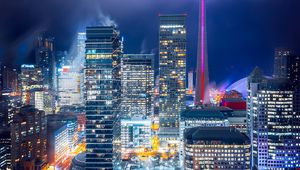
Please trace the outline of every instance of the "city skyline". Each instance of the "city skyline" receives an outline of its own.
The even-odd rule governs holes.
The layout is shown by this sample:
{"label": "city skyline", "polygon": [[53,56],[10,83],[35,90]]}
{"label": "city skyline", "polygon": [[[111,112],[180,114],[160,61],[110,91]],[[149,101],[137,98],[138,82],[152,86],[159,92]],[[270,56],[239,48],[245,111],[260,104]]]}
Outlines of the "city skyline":
{"label": "city skyline", "polygon": [[[127,0],[126,3],[115,0],[80,0],[75,4],[70,0],[66,0],[58,4],[54,1],[42,4],[38,2],[2,3],[6,9],[14,8],[17,14],[25,14],[18,18],[14,18],[15,14],[6,11],[3,16],[5,28],[0,27],[0,169],[7,170],[139,170],[147,169],[184,170],[216,169],[233,170],[300,169],[300,41],[297,9],[293,6],[298,4],[293,0],[285,3],[281,0],[275,2],[248,0],[242,2],[234,0],[197,0],[185,1],[181,0],[149,1]],[[233,6],[239,8],[230,10]]]}
{"label": "city skyline", "polygon": [[[8,34],[0,34],[1,40],[7,43],[0,42],[0,58],[15,59],[15,63],[30,62],[32,57],[31,48],[31,41],[35,29],[43,28],[48,30],[56,37],[58,50],[70,49],[73,39],[75,39],[77,31],[84,31],[85,25],[102,18],[103,21],[109,18],[117,23],[120,29],[127,45],[124,49],[126,53],[137,53],[141,52],[148,53],[155,52],[155,59],[158,59],[157,35],[158,33],[157,27],[158,23],[157,14],[187,13],[187,29],[189,33],[187,36],[188,44],[187,55],[188,56],[187,65],[188,71],[191,69],[196,70],[196,50],[197,44],[194,38],[197,33],[197,27],[193,23],[197,21],[198,15],[198,1],[183,1],[177,0],[173,3],[169,1],[157,2],[129,0],[133,5],[130,7],[114,1],[91,1],[93,7],[87,6],[84,1],[80,1],[81,6],[77,8],[70,8],[71,1],[64,1],[61,5],[64,9],[58,7],[58,12],[54,14],[53,8],[54,4],[49,3],[49,9],[45,9],[39,17],[34,17],[33,21],[25,18],[18,18],[19,14],[30,17],[29,10],[40,12],[44,7],[38,8],[24,3],[16,4],[7,2],[2,5],[8,9],[19,9],[17,13],[8,13],[2,16],[9,16],[0,20],[0,24],[8,25],[0,30]],[[210,57],[210,74],[211,80],[220,84],[228,81],[232,83],[248,75],[251,71],[253,67],[257,65],[264,69],[267,74],[271,75],[272,71],[274,49],[278,47],[289,47],[299,52],[299,48],[294,44],[299,44],[299,33],[296,32],[300,26],[297,21],[300,17],[296,12],[300,2],[292,0],[287,3],[281,0],[275,2],[268,0],[264,2],[247,0],[243,3],[231,0],[219,2],[215,0],[207,1],[207,33],[209,37],[208,46],[208,53]],[[130,22],[127,18],[132,18],[136,26],[125,23]],[[266,62],[258,62],[252,58],[258,59],[264,57]],[[9,29],[16,28],[14,24],[21,24],[23,29]],[[144,16],[145,20],[140,21],[135,15],[140,16]],[[13,23],[8,23],[8,17],[17,21]],[[116,7],[119,8],[123,7],[121,11],[115,11],[111,10]],[[146,35],[138,30],[147,30],[146,32],[151,34]],[[147,20],[151,20],[150,24],[141,24]],[[261,11],[263,8],[267,14],[254,11]],[[132,11],[132,8],[139,9],[143,8],[143,11],[139,10]],[[161,8],[166,4],[168,4],[168,8]],[[64,10],[70,11],[66,16]],[[66,22],[59,22],[66,19]],[[273,18],[279,18],[275,21]]]}

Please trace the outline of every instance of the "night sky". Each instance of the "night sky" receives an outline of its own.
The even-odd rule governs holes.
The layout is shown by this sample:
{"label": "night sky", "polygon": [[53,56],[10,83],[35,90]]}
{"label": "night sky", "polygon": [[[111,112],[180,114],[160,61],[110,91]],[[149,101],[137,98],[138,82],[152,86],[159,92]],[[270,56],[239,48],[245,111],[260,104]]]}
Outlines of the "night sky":
{"label": "night sky", "polygon": [[[118,25],[125,42],[125,53],[155,53],[157,58],[158,48],[158,14],[170,14],[183,13],[187,14],[188,49],[187,54],[187,70],[195,69],[196,63],[198,0],[17,0],[1,0],[0,5],[0,61],[12,64],[30,63],[34,62],[33,43],[34,33],[39,30],[48,30],[56,39],[56,50],[70,50],[77,31],[84,31],[85,26],[97,23],[104,24],[114,23]],[[273,57],[274,49],[278,47],[289,47],[299,53],[300,49],[300,0],[207,0],[207,31],[210,80],[220,84],[227,81],[233,82],[248,75],[255,66],[260,66],[266,74],[271,74],[273,69]]]}

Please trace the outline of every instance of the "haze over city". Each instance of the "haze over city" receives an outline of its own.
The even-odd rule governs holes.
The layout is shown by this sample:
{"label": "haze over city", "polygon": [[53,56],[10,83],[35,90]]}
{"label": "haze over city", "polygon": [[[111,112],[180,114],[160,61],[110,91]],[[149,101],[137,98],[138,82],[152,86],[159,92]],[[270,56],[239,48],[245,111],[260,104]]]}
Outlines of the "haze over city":
{"label": "haze over city", "polygon": [[[34,62],[33,46],[32,42],[35,30],[46,29],[56,38],[56,50],[69,50],[76,36],[76,31],[84,31],[85,26],[97,23],[103,23],[112,21],[116,23],[122,31],[122,35],[125,39],[126,45],[124,49],[126,53],[149,53],[154,52],[158,59],[158,49],[157,45],[158,39],[158,14],[187,13],[187,29],[190,34],[187,34],[188,46],[187,53],[188,57],[187,61],[188,69],[196,69],[196,50],[197,46],[195,38],[197,31],[198,6],[199,2],[196,0],[168,0],[164,1],[158,0],[145,0],[141,1],[137,0],[127,0],[121,2],[117,0],[92,0],[87,3],[83,0],[79,0],[75,4],[72,0],[34,1],[6,1],[1,3],[2,8],[0,22],[2,26],[0,29],[0,57],[14,63],[30,62]],[[272,61],[275,48],[282,47],[288,47],[293,49],[299,51],[300,35],[299,36],[300,22],[299,24],[300,15],[298,12],[300,2],[296,0],[275,0],[265,0],[261,1],[257,0],[244,0],[240,1],[234,0],[207,0],[207,25],[209,62],[211,79],[215,81],[219,84],[229,81],[231,83],[248,75],[254,66],[259,66],[263,68],[266,73],[270,75],[272,72],[273,65]],[[263,62],[256,59],[264,58]]]}
{"label": "haze over city", "polygon": [[98,0],[53,0],[37,1],[39,0],[0,1],[0,169],[7,170],[167,170],[204,170],[208,169],[235,170],[300,169],[300,0]]}

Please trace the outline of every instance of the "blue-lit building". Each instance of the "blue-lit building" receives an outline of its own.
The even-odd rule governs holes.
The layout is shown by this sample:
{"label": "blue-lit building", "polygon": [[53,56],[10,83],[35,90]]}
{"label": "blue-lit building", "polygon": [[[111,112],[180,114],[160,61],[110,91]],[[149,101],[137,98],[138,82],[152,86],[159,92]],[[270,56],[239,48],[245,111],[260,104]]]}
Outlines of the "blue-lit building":
{"label": "blue-lit building", "polygon": [[120,72],[120,65],[122,50],[122,43],[119,32],[115,26],[95,26],[95,27],[86,27],[86,38],[85,73],[85,80],[86,84],[85,91],[86,117],[86,170],[105,169],[112,169],[117,166],[120,158],[120,119],[119,121],[120,113],[121,95]]}
{"label": "blue-lit building", "polygon": [[50,123],[54,123],[61,124],[61,123],[66,125],[68,132],[68,145],[70,149],[74,148],[77,145],[78,141],[78,127],[77,114],[69,113],[57,113],[59,114],[47,115],[47,121]]}
{"label": "blue-lit building", "polygon": [[255,169],[295,169],[300,168],[300,123],[299,90],[295,91],[291,82],[287,82],[281,79],[268,78],[264,76],[260,70],[257,67],[248,78],[248,87],[247,110],[248,134],[251,140],[252,149],[252,167]]}
{"label": "blue-lit building", "polygon": [[47,141],[48,139],[47,146],[47,156],[48,164],[51,166],[58,167],[67,157],[69,153],[68,133],[68,131],[67,124],[64,123],[52,122],[47,124]]}

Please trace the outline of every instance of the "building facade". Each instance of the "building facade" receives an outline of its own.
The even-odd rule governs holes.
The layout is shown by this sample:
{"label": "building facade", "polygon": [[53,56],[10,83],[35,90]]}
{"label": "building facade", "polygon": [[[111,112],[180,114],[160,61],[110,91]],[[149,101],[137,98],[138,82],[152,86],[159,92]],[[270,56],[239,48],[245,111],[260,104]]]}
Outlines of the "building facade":
{"label": "building facade", "polygon": [[35,109],[34,106],[28,105],[23,107],[15,109],[13,120],[11,127],[11,138],[12,144],[11,157],[12,169],[22,169],[28,160],[32,160],[34,162],[39,161],[43,162],[47,162],[46,146],[47,142],[46,135],[47,132],[46,127],[46,121],[45,112]]}
{"label": "building facade", "polygon": [[151,141],[150,143],[151,137],[151,119],[144,119],[140,117],[135,117],[133,118],[121,119],[121,143],[122,149],[121,147],[122,154],[122,158],[126,157],[129,153],[134,153],[135,149],[140,148],[151,148]]}
{"label": "building facade", "polygon": [[294,169],[299,168],[300,164],[299,162],[300,148],[299,144],[300,142],[300,129],[299,125],[300,121],[299,110],[299,91],[294,91],[292,84],[281,79],[265,78],[258,69],[255,69],[248,78],[248,95],[247,104],[248,126],[248,133],[251,139],[252,151],[252,167],[258,169]]}
{"label": "building facade", "polygon": [[1,127],[0,134],[0,169],[4,170],[8,170],[11,169],[11,140],[10,129],[8,128]]}
{"label": "building facade", "polygon": [[36,65],[41,69],[43,78],[43,84],[44,92],[43,96],[44,106],[44,111],[48,114],[52,114],[55,110],[55,91],[57,87],[56,72],[55,73],[56,67],[55,60],[54,39],[55,38],[50,36],[45,32],[41,32],[36,36],[35,47],[35,53]]}
{"label": "building facade", "polygon": [[84,72],[85,54],[85,49],[86,33],[84,32],[79,32],[77,35],[77,56],[74,62],[75,65],[79,64],[79,68],[78,68],[80,75],[80,98],[81,102],[84,102],[84,94],[85,90],[84,77]]}
{"label": "building facade", "polygon": [[122,44],[119,31],[113,26],[106,26],[100,27],[86,27],[86,45],[85,68],[85,78],[86,92],[85,96],[86,112],[86,165],[87,169],[112,169],[117,163],[120,157],[120,110],[121,100],[120,67],[122,48]]}
{"label": "building facade", "polygon": [[159,77],[160,75],[159,83],[159,97],[160,111],[159,109],[160,127],[162,127],[159,131],[168,130],[165,128],[177,128],[178,131],[177,134],[179,133],[179,115],[181,111],[185,108],[185,97],[186,89],[185,85],[186,77],[186,22],[185,24],[186,15],[160,15],[159,42]]}
{"label": "building facade", "polygon": [[81,97],[81,74],[73,70],[72,66],[62,66],[64,67],[58,69],[58,89],[57,93],[58,95],[58,105],[59,107],[76,105],[80,105],[82,104]]}
{"label": "building facade", "polygon": [[250,169],[250,142],[248,137],[235,129],[230,127],[196,127],[186,130],[184,136],[184,169],[188,170],[199,169],[224,169],[228,170],[245,169]]}
{"label": "building facade", "polygon": [[67,137],[68,143],[68,147],[71,149],[75,147],[77,145],[78,141],[78,123],[77,119],[78,114],[68,113],[56,113],[58,114],[48,115],[47,116],[47,121],[53,123],[61,124],[65,124],[67,128],[68,132],[68,139]]}
{"label": "building facade", "polygon": [[272,75],[276,78],[284,79],[288,79],[292,84],[294,88],[296,88],[300,86],[300,56],[296,56],[291,50],[287,49],[277,49],[275,50],[274,67],[274,75]]}
{"label": "building facade", "polygon": [[183,161],[183,155],[184,147],[183,149],[184,141],[184,132],[190,128],[197,127],[228,127],[229,123],[227,119],[224,115],[224,114],[219,111],[215,110],[205,109],[193,109],[189,110],[186,110],[181,113],[180,118],[180,133],[179,137],[180,141],[180,146],[179,153],[181,164]]}
{"label": "building facade", "polygon": [[130,117],[139,115],[148,116],[153,115],[154,107],[153,105],[154,103],[154,54],[124,54],[121,61],[121,71],[122,77],[121,75],[122,97],[122,106],[123,116],[127,116]]}
{"label": "building facade", "polygon": [[41,69],[36,67],[35,65],[25,65],[25,64],[21,66],[21,73],[20,75],[21,87],[22,101],[23,105],[32,105],[36,108],[40,110],[44,110],[43,95],[43,77]]}
{"label": "building facade", "polygon": [[67,124],[55,122],[52,122],[47,124],[47,141],[48,139],[47,146],[47,156],[48,164],[51,166],[58,167],[56,168],[62,167],[63,163],[63,161],[67,158],[70,151],[68,137],[68,131]]}

